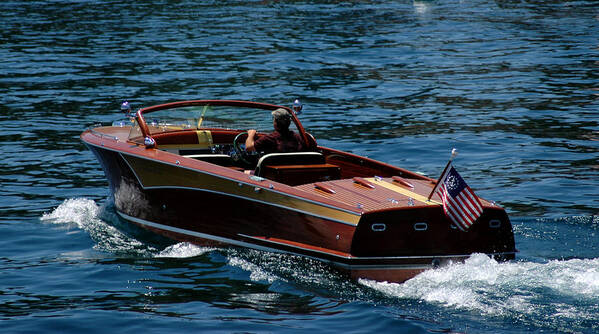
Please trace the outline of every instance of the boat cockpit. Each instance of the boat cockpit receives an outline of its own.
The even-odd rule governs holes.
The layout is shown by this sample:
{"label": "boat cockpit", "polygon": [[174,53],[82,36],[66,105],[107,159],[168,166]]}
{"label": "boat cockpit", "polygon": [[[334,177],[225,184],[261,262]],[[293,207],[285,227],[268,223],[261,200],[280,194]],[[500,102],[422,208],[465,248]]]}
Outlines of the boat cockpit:
{"label": "boat cockpit", "polygon": [[244,147],[248,129],[257,129],[258,136],[273,132],[273,126],[270,112],[280,106],[243,101],[199,100],[173,103],[141,109],[134,114],[130,110],[127,103],[123,103],[123,110],[128,116],[128,120],[114,122],[112,126],[130,127],[128,140],[152,148],[239,171],[292,186],[321,181],[333,180],[341,178],[341,167],[327,161],[327,157],[320,151],[313,136],[306,132],[297,117],[297,113],[301,110],[301,106],[297,100],[293,108],[286,108],[292,117],[290,129],[300,135],[306,143],[307,150],[302,152],[280,153],[247,152]]}
{"label": "boat cockpit", "polygon": [[[305,131],[297,116],[299,108],[281,107],[288,111],[293,118],[289,129],[299,134],[304,141],[306,150],[302,152],[265,154],[258,152],[246,152],[244,145],[248,129],[257,129],[257,136],[264,135],[273,131],[273,126],[271,112],[281,106],[255,102],[230,100],[195,100],[169,103],[140,109],[133,114],[126,102],[122,108],[128,118],[113,123],[111,127],[102,127],[94,128],[90,131],[100,136],[106,136],[176,155],[181,158],[192,159],[210,164],[198,168],[206,169],[223,167],[248,174],[255,178],[267,179],[291,186],[296,186],[340,179],[351,179],[376,176],[390,178],[394,176],[415,179],[427,179],[422,176],[405,170],[363,157],[317,145],[315,138]],[[323,184],[314,184],[317,188],[327,190]]]}

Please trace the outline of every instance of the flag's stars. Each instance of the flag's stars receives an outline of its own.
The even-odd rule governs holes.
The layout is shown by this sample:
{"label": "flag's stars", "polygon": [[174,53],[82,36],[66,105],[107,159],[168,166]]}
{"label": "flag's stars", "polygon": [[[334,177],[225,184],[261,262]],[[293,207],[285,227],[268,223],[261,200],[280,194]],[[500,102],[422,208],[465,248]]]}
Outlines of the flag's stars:
{"label": "flag's stars", "polygon": [[449,175],[446,180],[446,185],[449,191],[457,188],[459,184],[459,182],[455,176],[453,175]]}

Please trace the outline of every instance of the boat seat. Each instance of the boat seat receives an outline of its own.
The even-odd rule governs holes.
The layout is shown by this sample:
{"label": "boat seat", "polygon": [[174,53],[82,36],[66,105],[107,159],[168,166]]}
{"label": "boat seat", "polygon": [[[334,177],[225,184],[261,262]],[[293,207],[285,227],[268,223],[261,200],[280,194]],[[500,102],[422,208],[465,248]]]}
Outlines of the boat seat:
{"label": "boat seat", "polygon": [[203,161],[222,166],[230,166],[234,163],[233,162],[230,156],[225,154],[193,154],[189,155],[182,155],[185,157]]}
{"label": "boat seat", "polygon": [[255,171],[255,175],[292,186],[308,183],[339,179],[340,177],[340,167],[332,164],[327,164],[325,158],[321,153],[315,152],[300,152],[296,153],[274,153],[263,156],[259,161]]}
{"label": "boat seat", "polygon": [[255,175],[260,176],[264,173],[264,166],[296,165],[302,165],[325,164],[326,160],[322,154],[318,152],[294,152],[290,153],[273,153],[267,154],[261,157],[258,162],[255,171]]}
{"label": "boat seat", "polygon": [[326,164],[294,165],[281,165],[277,166],[265,165],[263,169],[262,177],[271,180],[293,186],[309,183],[321,182],[325,181],[336,180],[340,178],[341,170],[339,166],[325,163]]}

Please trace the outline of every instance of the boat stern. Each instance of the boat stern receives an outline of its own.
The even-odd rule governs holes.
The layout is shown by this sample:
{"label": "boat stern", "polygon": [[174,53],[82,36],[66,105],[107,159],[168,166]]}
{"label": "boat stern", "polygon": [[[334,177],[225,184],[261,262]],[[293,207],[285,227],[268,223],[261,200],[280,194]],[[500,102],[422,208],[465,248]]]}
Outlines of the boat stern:
{"label": "boat stern", "polygon": [[485,207],[483,213],[467,231],[458,230],[444,214],[441,206],[425,206],[384,210],[366,213],[361,217],[353,237],[351,248],[351,254],[356,260],[350,270],[353,277],[361,277],[384,281],[402,282],[425,270],[464,260],[474,253],[483,253],[499,261],[514,260],[516,251],[511,222],[503,209],[498,207]]}

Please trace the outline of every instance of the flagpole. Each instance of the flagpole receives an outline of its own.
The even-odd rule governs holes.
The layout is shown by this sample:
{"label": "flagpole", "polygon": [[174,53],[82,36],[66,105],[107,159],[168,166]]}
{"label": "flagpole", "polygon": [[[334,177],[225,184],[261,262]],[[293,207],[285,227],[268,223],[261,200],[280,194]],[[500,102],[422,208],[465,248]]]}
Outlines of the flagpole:
{"label": "flagpole", "polygon": [[445,175],[454,158],[456,157],[458,153],[457,149],[453,148],[451,154],[451,156],[448,162],[436,183],[435,186],[429,195],[426,201],[430,201],[431,198],[436,191]]}

